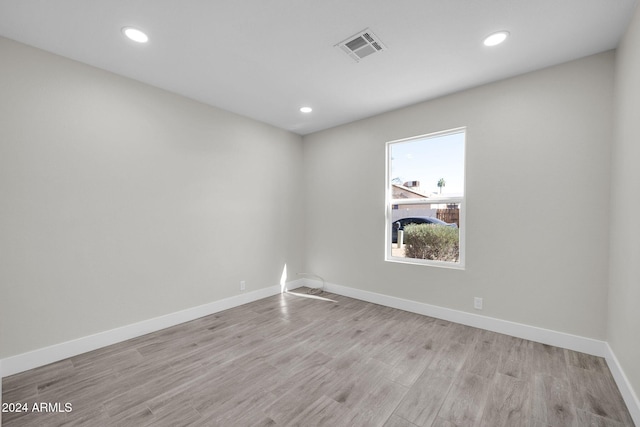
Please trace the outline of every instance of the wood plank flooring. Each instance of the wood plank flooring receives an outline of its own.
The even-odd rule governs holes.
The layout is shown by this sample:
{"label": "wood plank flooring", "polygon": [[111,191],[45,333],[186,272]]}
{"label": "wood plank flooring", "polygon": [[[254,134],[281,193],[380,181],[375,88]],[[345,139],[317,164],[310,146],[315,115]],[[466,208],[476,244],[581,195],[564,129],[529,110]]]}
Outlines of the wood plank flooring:
{"label": "wood plank flooring", "polygon": [[3,426],[332,426],[436,427],[473,426],[579,427],[588,426],[613,427],[634,426],[604,359],[331,294],[323,293],[324,300],[311,297],[301,288],[293,293],[278,295],[3,379],[3,402],[38,403],[72,403],[72,412],[3,413]]}

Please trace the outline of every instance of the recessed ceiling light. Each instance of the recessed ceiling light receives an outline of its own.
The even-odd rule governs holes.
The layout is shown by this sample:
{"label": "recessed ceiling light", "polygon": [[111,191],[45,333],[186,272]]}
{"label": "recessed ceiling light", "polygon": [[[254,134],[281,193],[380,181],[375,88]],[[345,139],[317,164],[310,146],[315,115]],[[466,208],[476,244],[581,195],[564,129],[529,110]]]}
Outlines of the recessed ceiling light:
{"label": "recessed ceiling light", "polygon": [[507,31],[500,31],[495,33],[494,33],[486,37],[483,42],[485,46],[495,46],[505,41],[508,36],[509,36],[509,32]]}
{"label": "recessed ceiling light", "polygon": [[313,111],[311,107],[301,107],[300,110],[300,112],[305,113],[309,113]]}
{"label": "recessed ceiling light", "polygon": [[145,43],[148,41],[148,37],[145,33],[138,29],[131,27],[123,27],[122,30],[123,34],[130,39],[136,42],[141,43]]}

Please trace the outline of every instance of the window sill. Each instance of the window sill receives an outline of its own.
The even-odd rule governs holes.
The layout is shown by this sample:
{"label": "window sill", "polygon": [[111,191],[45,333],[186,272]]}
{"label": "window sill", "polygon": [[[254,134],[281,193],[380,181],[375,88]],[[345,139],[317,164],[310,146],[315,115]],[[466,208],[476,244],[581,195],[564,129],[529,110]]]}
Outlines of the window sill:
{"label": "window sill", "polygon": [[460,270],[465,270],[465,265],[461,262],[454,263],[454,262],[427,260],[399,257],[386,256],[385,259],[386,262],[391,262],[395,263],[422,266],[436,267],[449,269]]}

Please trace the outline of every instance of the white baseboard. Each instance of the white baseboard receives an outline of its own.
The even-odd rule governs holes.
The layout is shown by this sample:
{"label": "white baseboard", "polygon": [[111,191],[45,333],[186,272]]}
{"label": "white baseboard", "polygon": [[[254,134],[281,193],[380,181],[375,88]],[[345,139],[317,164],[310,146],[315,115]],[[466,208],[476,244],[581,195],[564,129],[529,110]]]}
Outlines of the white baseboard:
{"label": "white baseboard", "polygon": [[[640,426],[640,402],[612,350],[607,342],[565,333],[461,311],[432,305],[362,290],[330,283],[324,282],[324,289],[329,292],[385,306],[483,329],[567,349],[605,358],[631,415],[636,425]],[[304,282],[306,286],[317,288],[323,285],[321,281],[307,278]]]}
{"label": "white baseboard", "polygon": [[[325,291],[381,305],[517,337],[605,358],[633,419],[636,425],[640,425],[640,402],[612,350],[607,342],[499,319],[399,298],[325,282]],[[278,285],[249,292],[199,306],[118,328],[2,359],[0,359],[0,377],[5,377],[133,338],[277,294],[283,291],[282,287]],[[306,278],[288,282],[284,290],[290,290],[301,286],[322,287],[323,281]],[[0,394],[2,389],[0,380]]]}
{"label": "white baseboard", "polygon": [[617,358],[608,343],[606,345],[606,353],[605,358],[610,370],[626,404],[634,423],[638,426],[640,426],[640,400],[634,391]]}
{"label": "white baseboard", "polygon": [[[605,356],[606,342],[570,334],[485,316],[414,301],[330,283],[325,283],[325,291],[381,305],[466,325],[533,341],[569,349],[576,351],[601,357]],[[305,283],[311,287],[320,287],[321,281],[306,279]]]}
{"label": "white baseboard", "polygon": [[143,321],[43,348],[5,358],[0,360],[0,377],[5,377],[71,357],[90,351],[140,336],[238,306],[281,293],[283,290],[294,289],[303,285],[303,279],[287,282],[284,289],[279,285],[244,293],[220,300]]}

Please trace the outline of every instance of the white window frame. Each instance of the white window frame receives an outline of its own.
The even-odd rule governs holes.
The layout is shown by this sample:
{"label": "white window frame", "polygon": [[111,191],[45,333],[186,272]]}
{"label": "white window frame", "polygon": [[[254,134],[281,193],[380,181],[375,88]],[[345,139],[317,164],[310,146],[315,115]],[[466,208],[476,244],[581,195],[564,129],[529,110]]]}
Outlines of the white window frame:
{"label": "white window frame", "polygon": [[[465,246],[466,224],[466,147],[467,127],[461,127],[392,141],[386,143],[386,153],[385,160],[386,164],[385,219],[385,261],[405,264],[422,265],[464,270],[466,254]],[[463,154],[464,188],[462,197],[439,197],[408,199],[392,199],[393,193],[391,179],[391,148],[393,144],[440,137],[463,132],[464,137],[463,144]],[[399,257],[392,255],[392,211],[394,205],[439,204],[454,204],[459,204],[459,261],[455,262]]]}

